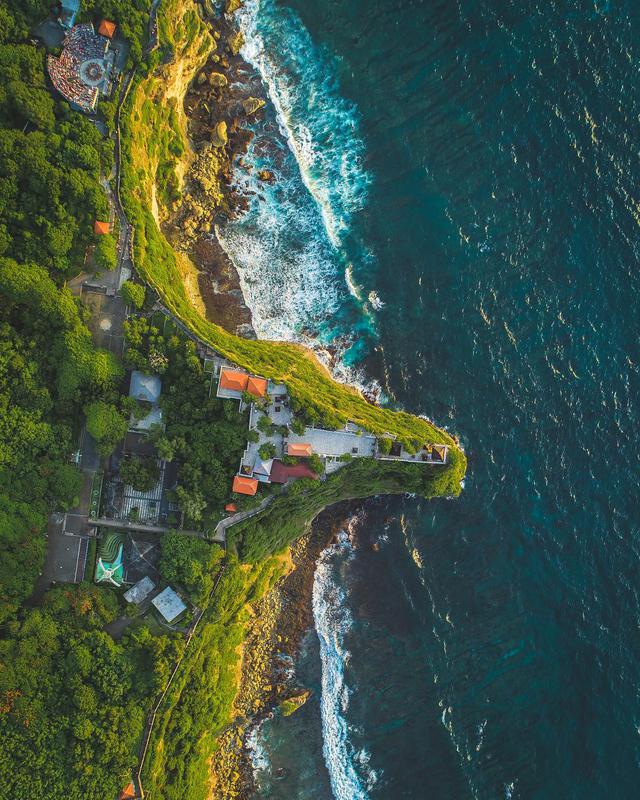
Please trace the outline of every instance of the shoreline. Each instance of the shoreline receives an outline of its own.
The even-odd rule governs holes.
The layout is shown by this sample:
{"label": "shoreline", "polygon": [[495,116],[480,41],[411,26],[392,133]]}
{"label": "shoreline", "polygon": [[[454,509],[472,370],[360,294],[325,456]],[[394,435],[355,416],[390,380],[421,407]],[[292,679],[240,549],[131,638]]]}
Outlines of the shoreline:
{"label": "shoreline", "polygon": [[[248,209],[249,197],[235,183],[234,172],[237,165],[243,165],[243,159],[254,135],[249,126],[259,118],[268,98],[258,75],[239,53],[242,40],[234,13],[218,15],[211,13],[204,20],[210,31],[214,44],[205,61],[188,86],[183,101],[190,151],[182,182],[181,193],[161,224],[163,231],[176,250],[183,252],[196,265],[198,288],[207,319],[244,338],[256,338],[251,311],[246,304],[237,268],[221,243],[217,234],[218,226],[239,217]],[[275,177],[270,173],[260,179],[271,183]]]}
{"label": "shoreline", "polygon": [[338,532],[362,501],[346,501],[327,508],[312,522],[309,531],[289,548],[290,569],[262,599],[251,608],[252,619],[242,647],[240,687],[234,703],[235,719],[217,739],[218,747],[210,759],[210,800],[248,800],[255,796],[256,788],[248,739],[257,726],[278,711],[282,703],[307,691],[296,679],[295,666],[304,638],[314,626],[312,595],[317,561],[323,551],[335,541]]}

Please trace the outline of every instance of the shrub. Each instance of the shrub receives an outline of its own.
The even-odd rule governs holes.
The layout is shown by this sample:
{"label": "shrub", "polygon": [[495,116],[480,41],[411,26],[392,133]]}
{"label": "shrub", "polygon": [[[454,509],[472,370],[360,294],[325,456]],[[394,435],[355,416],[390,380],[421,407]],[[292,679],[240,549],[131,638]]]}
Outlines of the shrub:
{"label": "shrub", "polygon": [[318,454],[314,453],[306,460],[309,466],[317,475],[321,475],[325,472],[324,462]]}
{"label": "shrub", "polygon": [[290,425],[292,431],[296,434],[300,436],[304,434],[305,428],[305,424],[301,419],[296,417],[293,420]]}
{"label": "shrub", "polygon": [[265,442],[259,449],[259,453],[260,457],[264,460],[268,460],[274,458],[276,455],[276,449],[274,444],[270,442]]}
{"label": "shrub", "polygon": [[377,446],[380,453],[384,455],[388,455],[391,451],[392,446],[393,442],[390,438],[386,437],[382,437],[377,439]]}
{"label": "shrub", "polygon": [[113,235],[107,234],[99,237],[94,252],[94,262],[99,271],[106,270],[112,270],[116,267],[117,260],[116,241]]}

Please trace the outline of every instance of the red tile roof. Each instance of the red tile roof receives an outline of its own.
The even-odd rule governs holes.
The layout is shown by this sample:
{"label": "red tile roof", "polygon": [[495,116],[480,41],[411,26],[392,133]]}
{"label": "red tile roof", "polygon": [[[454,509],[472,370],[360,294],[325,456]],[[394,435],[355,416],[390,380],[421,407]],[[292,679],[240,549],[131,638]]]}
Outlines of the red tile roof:
{"label": "red tile roof", "polygon": [[265,397],[267,390],[267,380],[263,378],[254,376],[249,376],[246,389],[251,394],[258,397]]}
{"label": "red tile roof", "polygon": [[308,465],[301,463],[292,466],[288,466],[279,460],[274,460],[270,476],[271,483],[285,484],[289,480],[295,478],[318,478]]}
{"label": "red tile roof", "polygon": [[94,234],[100,235],[109,234],[111,230],[111,226],[109,222],[96,220],[94,223]]}
{"label": "red tile roof", "polygon": [[225,505],[225,509],[223,509],[227,512],[236,512],[237,510],[237,505],[233,503],[229,503]]}
{"label": "red tile roof", "polygon": [[137,796],[133,782],[129,783],[122,791],[119,796],[118,800],[132,800],[137,797]]}
{"label": "red tile roof", "polygon": [[239,475],[235,475],[233,482],[232,491],[239,494],[251,495],[255,495],[258,487],[258,482],[256,479]]}
{"label": "red tile roof", "polygon": [[248,374],[237,371],[223,368],[220,374],[219,388],[242,392],[247,388]]}
{"label": "red tile roof", "polygon": [[99,34],[108,38],[112,38],[115,32],[116,28],[116,24],[109,20],[103,19],[100,23],[98,30]]}
{"label": "red tile roof", "polygon": [[287,455],[297,457],[306,457],[311,456],[313,451],[311,444],[303,443],[291,443],[287,445]]}

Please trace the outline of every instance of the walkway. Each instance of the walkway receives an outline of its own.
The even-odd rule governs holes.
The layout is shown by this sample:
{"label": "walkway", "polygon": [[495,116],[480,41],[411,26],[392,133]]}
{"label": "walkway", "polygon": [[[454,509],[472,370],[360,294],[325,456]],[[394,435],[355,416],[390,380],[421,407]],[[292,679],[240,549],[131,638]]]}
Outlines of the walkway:
{"label": "walkway", "polygon": [[214,532],[214,541],[218,541],[221,539],[215,537],[222,537],[222,540],[226,542],[226,532],[228,528],[256,515],[264,510],[272,502],[274,495],[269,495],[263,499],[259,506],[252,509],[234,514],[221,520],[216,527]]}
{"label": "walkway", "polygon": [[147,525],[140,523],[136,523],[126,520],[117,520],[106,518],[98,518],[90,517],[88,522],[95,526],[113,528],[121,530],[142,532],[159,534],[176,533],[212,542],[225,543],[224,533],[218,534],[218,525],[213,534],[209,536],[202,532],[184,529],[180,529],[172,527]]}

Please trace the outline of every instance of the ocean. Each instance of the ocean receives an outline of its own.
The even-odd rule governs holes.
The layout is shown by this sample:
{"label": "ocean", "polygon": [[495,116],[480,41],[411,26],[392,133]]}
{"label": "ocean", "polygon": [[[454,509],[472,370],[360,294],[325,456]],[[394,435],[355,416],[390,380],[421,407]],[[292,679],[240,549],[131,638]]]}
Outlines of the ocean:
{"label": "ocean", "polygon": [[236,264],[259,337],[303,340],[338,358],[338,374],[381,391],[383,402],[424,414],[460,435],[470,463],[461,498],[428,502],[412,497],[372,498],[346,523],[344,539],[324,553],[317,564],[313,598],[315,623],[296,666],[299,681],[315,690],[312,698],[295,716],[267,720],[253,736],[258,797],[294,800],[518,798],[595,800],[636,798],[640,783],[639,428],[640,4],[626,0],[286,0],[248,0],[241,13],[245,58],[260,72],[271,99],[247,160],[277,174],[274,186],[258,186],[249,173],[237,174],[255,192],[248,214],[221,229],[221,239]]}

